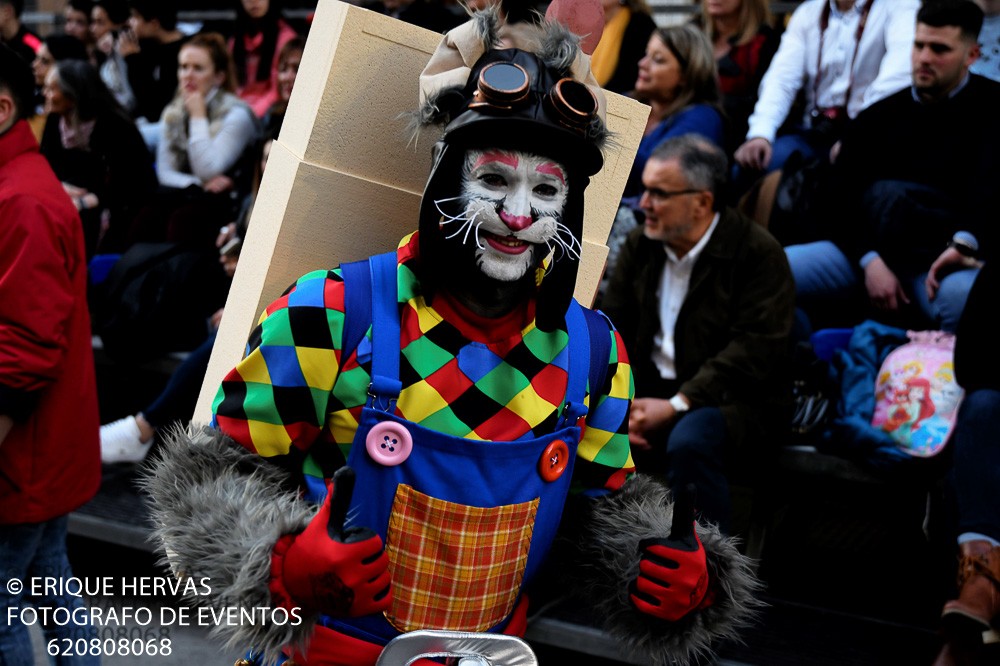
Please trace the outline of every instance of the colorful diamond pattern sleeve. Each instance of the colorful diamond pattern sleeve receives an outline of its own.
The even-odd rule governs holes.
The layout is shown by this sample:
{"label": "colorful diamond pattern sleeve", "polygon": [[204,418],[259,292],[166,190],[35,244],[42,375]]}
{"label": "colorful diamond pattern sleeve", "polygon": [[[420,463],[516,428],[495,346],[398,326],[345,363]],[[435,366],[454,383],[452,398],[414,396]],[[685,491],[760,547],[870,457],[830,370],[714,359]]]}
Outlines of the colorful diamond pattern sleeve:
{"label": "colorful diamond pattern sleeve", "polygon": [[[305,453],[315,446],[339,445],[346,457],[370,383],[370,333],[343,357],[344,287],[339,270],[308,273],[265,310],[252,334],[243,360],[225,376],[214,403],[214,423],[244,446],[266,457],[287,455],[297,449]],[[518,441],[551,432],[559,416],[567,379],[568,336],[565,331],[543,332],[530,323],[515,334],[497,339],[470,339],[426,303],[412,270],[414,237],[400,248],[399,289],[401,336],[400,378],[404,387],[395,408],[398,416],[438,431],[476,441]],[[605,386],[597,388],[597,401],[591,396],[575,474],[586,488],[616,488],[633,468],[627,438],[628,407],[633,391],[631,372],[620,335],[609,330],[613,338]]]}

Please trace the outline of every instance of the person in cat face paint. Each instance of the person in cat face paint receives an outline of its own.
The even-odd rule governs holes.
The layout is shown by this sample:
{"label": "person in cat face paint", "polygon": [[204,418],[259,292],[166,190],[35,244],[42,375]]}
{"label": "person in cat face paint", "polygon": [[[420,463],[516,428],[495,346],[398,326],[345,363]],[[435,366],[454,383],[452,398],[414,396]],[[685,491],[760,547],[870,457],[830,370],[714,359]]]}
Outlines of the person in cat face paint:
{"label": "person in cat face paint", "polygon": [[[572,297],[582,240],[584,189],[603,164],[603,100],[575,37],[559,23],[509,24],[489,9],[446,35],[421,77],[421,103],[413,126],[445,125],[421,203],[418,229],[389,253],[303,276],[264,312],[243,360],[225,377],[215,400],[212,428],[174,433],[147,480],[159,536],[175,570],[212,579],[212,593],[199,602],[220,607],[231,599],[301,617],[301,623],[227,628],[229,640],[254,646],[247,663],[373,665],[385,644],[400,633],[423,629],[524,634],[530,590],[544,579],[560,521],[574,519],[579,551],[563,568],[574,590],[587,590],[613,635],[651,664],[691,660],[748,621],[757,584],[736,546],[713,527],[694,524],[690,495],[676,509],[668,489],[634,471],[626,432],[633,380],[622,340],[606,318],[579,305]],[[549,45],[538,52],[526,50],[527,43]]]}

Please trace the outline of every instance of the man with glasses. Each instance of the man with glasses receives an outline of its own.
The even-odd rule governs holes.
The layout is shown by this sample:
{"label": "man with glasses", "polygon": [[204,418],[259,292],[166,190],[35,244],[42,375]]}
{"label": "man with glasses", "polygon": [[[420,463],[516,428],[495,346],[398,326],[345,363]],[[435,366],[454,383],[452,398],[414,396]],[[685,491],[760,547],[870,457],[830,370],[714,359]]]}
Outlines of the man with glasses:
{"label": "man with glasses", "polygon": [[728,532],[731,507],[725,463],[739,449],[772,440],[787,421],[787,355],[794,310],[794,284],[782,248],[770,234],[742,214],[722,207],[728,162],[721,149],[700,137],[688,135],[669,140],[656,149],[643,171],[644,193],[639,204],[646,216],[643,226],[634,230],[624,244],[602,306],[622,334],[632,363],[637,393],[630,410],[629,437],[638,468],[665,471],[670,487],[697,486],[700,516]]}

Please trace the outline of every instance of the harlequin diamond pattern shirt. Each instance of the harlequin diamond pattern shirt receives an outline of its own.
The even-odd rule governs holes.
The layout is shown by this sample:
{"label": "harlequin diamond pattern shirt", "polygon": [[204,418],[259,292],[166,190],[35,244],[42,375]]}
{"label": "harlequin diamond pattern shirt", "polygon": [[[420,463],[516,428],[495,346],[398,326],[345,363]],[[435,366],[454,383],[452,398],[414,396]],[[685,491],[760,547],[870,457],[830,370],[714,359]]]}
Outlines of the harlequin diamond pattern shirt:
{"label": "harlequin diamond pattern shirt", "polygon": [[[545,333],[534,326],[534,302],[499,319],[479,318],[442,293],[435,298],[433,308],[425,302],[414,270],[418,262],[416,233],[399,244],[397,274],[401,332],[400,378],[403,388],[394,410],[397,416],[446,434],[482,442],[527,440],[554,430],[566,392],[568,335],[563,329]],[[339,269],[307,273],[266,309],[251,336],[244,358],[224,379],[213,404],[214,424],[247,448],[263,456],[283,459],[315,476],[328,476],[345,461],[367,396],[371,366],[370,330],[354,350],[343,350],[344,284]],[[627,437],[628,407],[634,390],[629,362],[620,336],[614,330],[604,387],[588,389],[588,413],[574,474],[576,490],[617,489],[633,469]]]}

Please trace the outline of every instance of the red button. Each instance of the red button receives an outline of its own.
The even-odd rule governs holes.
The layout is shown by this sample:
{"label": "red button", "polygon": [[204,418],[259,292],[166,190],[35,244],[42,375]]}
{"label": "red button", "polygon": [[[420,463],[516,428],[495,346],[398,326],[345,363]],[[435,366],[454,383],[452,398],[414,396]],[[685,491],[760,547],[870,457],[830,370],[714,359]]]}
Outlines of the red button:
{"label": "red button", "polygon": [[545,449],[539,461],[539,472],[542,478],[548,482],[552,482],[558,479],[562,475],[566,468],[569,460],[569,449],[566,443],[561,440],[554,440]]}
{"label": "red button", "polygon": [[366,438],[366,450],[373,460],[385,466],[393,466],[401,464],[409,457],[412,449],[412,437],[406,428],[393,422],[383,421],[372,427]]}

